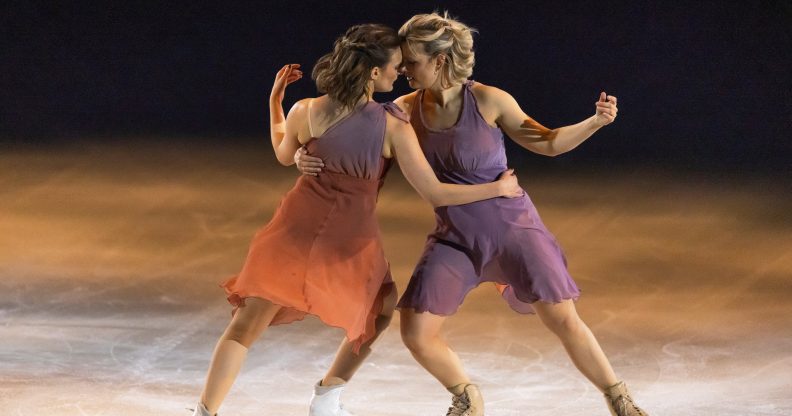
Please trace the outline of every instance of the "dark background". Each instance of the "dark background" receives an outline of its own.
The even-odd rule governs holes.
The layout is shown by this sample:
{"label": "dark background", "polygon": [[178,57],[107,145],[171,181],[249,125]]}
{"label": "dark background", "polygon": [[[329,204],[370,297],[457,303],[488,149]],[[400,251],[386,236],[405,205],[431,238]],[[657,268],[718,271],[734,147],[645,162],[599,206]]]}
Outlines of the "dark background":
{"label": "dark background", "polygon": [[[356,23],[381,22],[397,28],[413,14],[447,9],[456,17],[481,31],[476,37],[477,65],[472,78],[511,92],[527,113],[550,128],[575,123],[593,114],[595,100],[601,90],[619,97],[620,118],[576,150],[553,161],[564,164],[607,164],[623,162],[721,171],[740,170],[789,174],[792,81],[790,59],[792,48],[792,1],[702,2],[555,2],[291,1],[214,4],[199,2],[39,2],[11,1],[0,6],[0,147],[59,144],[76,140],[145,141],[155,137],[230,143],[268,139],[266,103],[274,73],[284,63],[302,63],[308,71],[344,29]],[[317,92],[308,77],[288,89],[286,105]],[[402,78],[392,94],[376,96],[381,102],[410,91]],[[511,160],[534,157],[509,147]]]}

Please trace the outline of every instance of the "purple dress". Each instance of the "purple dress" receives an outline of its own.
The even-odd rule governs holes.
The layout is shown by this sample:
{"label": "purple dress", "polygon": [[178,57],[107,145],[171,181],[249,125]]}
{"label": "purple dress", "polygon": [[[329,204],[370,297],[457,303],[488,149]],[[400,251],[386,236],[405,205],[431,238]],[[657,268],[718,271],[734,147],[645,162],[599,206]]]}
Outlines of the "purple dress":
{"label": "purple dress", "polygon": [[[517,198],[497,198],[461,205],[435,208],[437,227],[428,236],[424,252],[398,305],[399,308],[412,308],[419,312],[427,311],[437,315],[450,315],[455,313],[469,291],[484,282],[495,282],[505,299],[514,310],[521,313],[534,313],[531,303],[540,301],[556,303],[566,299],[578,299],[580,292],[567,270],[565,257],[554,236],[546,229],[529,197],[525,194]],[[416,132],[422,149],[439,180],[446,183],[463,184],[479,184],[493,182],[507,167],[503,135],[500,129],[489,126],[480,114],[471,87],[474,81],[468,81],[463,88],[463,103],[460,117],[454,126],[442,130],[430,129],[425,125],[421,105],[424,90],[419,91],[412,109],[411,123]]]}

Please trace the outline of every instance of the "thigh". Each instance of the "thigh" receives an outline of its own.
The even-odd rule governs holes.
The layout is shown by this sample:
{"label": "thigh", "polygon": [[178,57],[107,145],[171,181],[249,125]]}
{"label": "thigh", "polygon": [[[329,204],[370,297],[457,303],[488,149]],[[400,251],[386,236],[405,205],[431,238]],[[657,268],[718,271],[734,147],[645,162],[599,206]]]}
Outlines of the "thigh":
{"label": "thigh", "polygon": [[541,320],[548,328],[554,331],[562,328],[565,326],[573,326],[577,324],[579,319],[574,302],[570,298],[557,303],[550,303],[539,301],[530,304],[534,309]]}
{"label": "thigh", "polygon": [[464,300],[468,292],[479,284],[481,280],[470,257],[463,251],[445,244],[435,242],[428,245],[412,276],[407,288],[399,303],[399,308],[410,308],[420,311],[427,311],[437,315],[451,315],[455,313]]}
{"label": "thigh", "polygon": [[400,310],[400,328],[403,337],[410,339],[424,339],[439,336],[442,326],[447,318],[447,316],[437,315],[427,312],[417,312],[413,309],[405,308]]}

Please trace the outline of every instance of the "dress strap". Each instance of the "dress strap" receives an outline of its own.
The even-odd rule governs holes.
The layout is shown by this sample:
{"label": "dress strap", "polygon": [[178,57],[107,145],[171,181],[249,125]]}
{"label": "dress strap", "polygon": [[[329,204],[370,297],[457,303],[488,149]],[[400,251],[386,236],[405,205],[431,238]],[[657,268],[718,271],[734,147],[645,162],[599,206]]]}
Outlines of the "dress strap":
{"label": "dress strap", "polygon": [[309,133],[311,137],[315,137],[313,127],[312,129],[311,115],[312,103],[313,105],[314,98],[310,98],[308,103],[307,110],[307,119],[308,123]]}
{"label": "dress strap", "polygon": [[394,103],[390,101],[382,104],[383,108],[389,113],[401,121],[409,123],[410,119],[409,115],[402,110],[399,106]]}

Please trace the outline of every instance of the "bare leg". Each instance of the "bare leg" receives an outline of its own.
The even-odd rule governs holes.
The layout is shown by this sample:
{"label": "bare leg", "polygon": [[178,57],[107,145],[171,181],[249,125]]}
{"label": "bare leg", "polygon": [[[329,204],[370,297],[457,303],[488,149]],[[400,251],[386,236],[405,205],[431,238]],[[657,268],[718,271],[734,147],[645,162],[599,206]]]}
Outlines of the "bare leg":
{"label": "bare leg", "polygon": [[213,354],[204,389],[201,396],[201,401],[211,414],[215,414],[226,396],[238,374],[245,360],[248,349],[256,339],[258,339],[269,325],[280,307],[266,300],[258,298],[246,298],[244,307],[238,309],[224,333],[219,340]]}
{"label": "bare leg", "polygon": [[330,386],[342,384],[348,382],[356,372],[371,352],[371,347],[378,338],[388,327],[392,318],[397,299],[397,292],[394,286],[388,295],[384,298],[382,311],[375,321],[376,333],[374,337],[366,343],[362,345],[358,354],[353,353],[353,345],[348,339],[344,338],[337,352],[333,363],[328,371],[322,381],[322,386]]}
{"label": "bare leg", "polygon": [[450,348],[440,334],[442,325],[445,321],[446,317],[432,314],[427,312],[417,313],[412,309],[401,309],[401,333],[403,342],[418,362],[441,383],[454,394],[460,394],[452,389],[456,387],[463,386],[470,383],[470,379],[465,373],[460,360],[456,353]]}
{"label": "bare leg", "polygon": [[585,323],[581,320],[576,311],[573,300],[566,300],[555,304],[538,301],[532,304],[543,323],[554,333],[558,336],[572,361],[581,373],[603,392],[609,387],[619,382],[608,360],[595,337]]}

